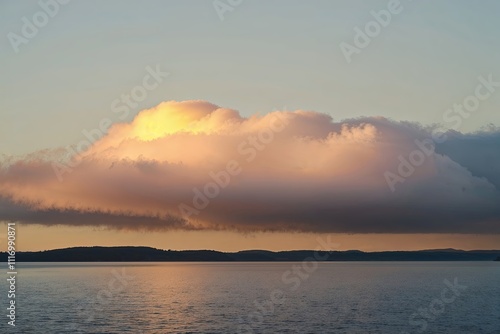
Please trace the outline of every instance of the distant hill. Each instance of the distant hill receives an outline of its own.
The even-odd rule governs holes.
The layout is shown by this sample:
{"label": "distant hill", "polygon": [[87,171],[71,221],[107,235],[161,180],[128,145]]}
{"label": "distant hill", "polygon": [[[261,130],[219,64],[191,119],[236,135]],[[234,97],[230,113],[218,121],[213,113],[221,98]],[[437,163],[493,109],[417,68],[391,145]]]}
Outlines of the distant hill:
{"label": "distant hill", "polygon": [[[122,261],[131,262],[141,261],[158,262],[169,261],[188,262],[192,261],[209,262],[236,262],[261,261],[265,262],[274,261],[300,261],[316,255],[329,261],[496,261],[500,260],[500,250],[479,250],[467,251],[451,249],[439,250],[404,251],[364,252],[355,250],[347,251],[321,251],[317,252],[310,250],[282,251],[276,252],[261,250],[251,250],[236,252],[222,252],[210,250],[197,250],[181,251],[163,250],[147,247],[76,247],[70,248],[33,252],[16,252],[16,262],[118,262]],[[0,261],[7,262],[7,252],[0,252]]]}

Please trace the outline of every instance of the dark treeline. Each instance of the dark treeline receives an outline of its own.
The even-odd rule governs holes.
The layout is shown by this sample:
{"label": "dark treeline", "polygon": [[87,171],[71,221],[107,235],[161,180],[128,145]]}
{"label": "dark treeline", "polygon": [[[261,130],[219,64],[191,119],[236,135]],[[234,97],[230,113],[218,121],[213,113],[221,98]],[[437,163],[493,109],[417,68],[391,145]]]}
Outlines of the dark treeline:
{"label": "dark treeline", "polygon": [[[206,262],[239,261],[301,261],[310,258],[328,261],[492,261],[500,259],[500,250],[486,250],[466,251],[450,249],[442,250],[402,251],[369,252],[353,251],[321,251],[317,252],[309,250],[285,251],[275,252],[260,250],[255,250],[235,252],[223,252],[207,250],[174,251],[170,250],[163,250],[147,247],[76,247],[71,248],[32,252],[16,252],[16,262],[112,262],[125,261],[129,262],[140,261],[202,261]],[[0,261],[7,262],[7,253],[3,251],[0,255]]]}

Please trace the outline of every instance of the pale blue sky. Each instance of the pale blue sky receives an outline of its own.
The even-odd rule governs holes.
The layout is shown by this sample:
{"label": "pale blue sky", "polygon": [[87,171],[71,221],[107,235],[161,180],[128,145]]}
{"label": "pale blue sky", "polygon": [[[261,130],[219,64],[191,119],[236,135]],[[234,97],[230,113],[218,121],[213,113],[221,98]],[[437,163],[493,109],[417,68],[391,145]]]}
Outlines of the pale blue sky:
{"label": "pale blue sky", "polygon": [[[427,124],[441,121],[445,110],[475,91],[478,76],[491,74],[500,82],[500,19],[500,1],[401,1],[403,8],[370,44],[348,64],[339,48],[341,42],[353,43],[355,25],[361,27],[373,19],[369,11],[386,9],[388,1],[299,1],[291,0],[269,1],[245,0],[220,20],[211,0],[145,1],[74,1],[60,7],[58,13],[25,45],[21,45],[17,54],[6,37],[10,31],[20,35],[24,16],[30,19],[41,9],[36,1],[0,1],[0,91],[0,153],[21,154],[40,149],[74,144],[82,139],[81,130],[96,128],[103,117],[119,120],[110,107],[112,101],[142,82],[147,66],[159,66],[171,75],[133,111],[131,115],[165,100],[204,99],[221,106],[239,110],[244,115],[284,108],[314,110],[330,114],[337,120],[351,117],[380,115],[399,120],[417,121]],[[463,131],[472,131],[488,123],[500,124],[500,89],[463,123]]]}

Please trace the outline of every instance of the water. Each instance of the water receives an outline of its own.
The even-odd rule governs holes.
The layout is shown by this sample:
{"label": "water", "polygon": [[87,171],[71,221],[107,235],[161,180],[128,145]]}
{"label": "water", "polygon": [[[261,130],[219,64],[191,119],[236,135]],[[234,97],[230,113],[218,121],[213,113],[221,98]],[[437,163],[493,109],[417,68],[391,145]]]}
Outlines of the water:
{"label": "water", "polygon": [[[4,314],[0,326],[0,333],[291,333],[500,333],[500,262],[334,262],[315,264],[310,262],[305,271],[301,263],[52,263],[19,263],[16,298],[16,328],[7,325],[7,285],[5,279],[0,285],[0,300]],[[454,293],[448,288],[444,281],[454,282],[456,277],[458,285]]]}

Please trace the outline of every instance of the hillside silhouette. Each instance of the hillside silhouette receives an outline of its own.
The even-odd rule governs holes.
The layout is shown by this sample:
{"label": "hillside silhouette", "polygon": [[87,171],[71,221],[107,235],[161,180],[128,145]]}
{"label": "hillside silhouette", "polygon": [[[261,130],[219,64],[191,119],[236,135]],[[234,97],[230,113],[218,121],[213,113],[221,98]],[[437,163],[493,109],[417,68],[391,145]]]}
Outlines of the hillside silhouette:
{"label": "hillside silhouette", "polygon": [[[496,261],[500,260],[500,250],[479,250],[467,251],[451,249],[437,250],[365,252],[356,250],[344,251],[318,251],[306,250],[280,251],[250,250],[235,252],[224,252],[209,250],[188,250],[182,251],[164,250],[148,247],[97,247],[78,247],[32,252],[16,252],[16,262],[118,262],[122,261],[133,262],[141,261],[146,262],[162,261],[175,262],[191,262],[195,261],[206,262],[238,262],[259,261],[263,262],[282,261],[302,261],[309,258],[325,258],[325,261]],[[0,261],[7,262],[7,253],[3,251],[0,255]]]}

